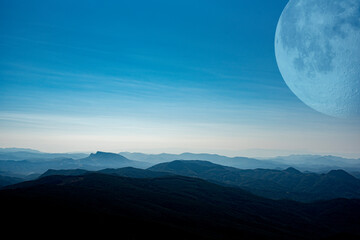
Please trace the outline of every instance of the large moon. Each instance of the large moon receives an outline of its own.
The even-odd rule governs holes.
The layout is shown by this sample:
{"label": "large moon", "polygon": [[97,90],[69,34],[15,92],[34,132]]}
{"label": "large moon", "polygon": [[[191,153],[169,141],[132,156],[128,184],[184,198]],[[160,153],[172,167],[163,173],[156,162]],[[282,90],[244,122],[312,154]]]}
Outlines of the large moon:
{"label": "large moon", "polygon": [[360,0],[290,0],[282,13],[277,26],[275,40],[275,53],[279,69],[286,83],[295,95],[306,104],[319,112],[332,116],[343,118],[360,118]]}

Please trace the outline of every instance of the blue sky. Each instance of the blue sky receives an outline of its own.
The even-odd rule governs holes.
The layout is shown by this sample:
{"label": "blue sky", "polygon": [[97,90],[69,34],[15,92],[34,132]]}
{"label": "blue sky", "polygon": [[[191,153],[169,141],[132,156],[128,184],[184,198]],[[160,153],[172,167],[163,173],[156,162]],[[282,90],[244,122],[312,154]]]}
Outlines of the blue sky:
{"label": "blue sky", "polygon": [[72,151],[91,151],[194,152],[210,152],[237,156],[248,149],[264,149],[276,155],[284,152],[303,153],[328,153],[359,157],[360,128],[358,123],[329,117],[316,112],[297,99],[284,83],[277,67],[274,51],[274,37],[277,21],[287,1],[283,0],[221,1],[36,1],[0,0],[0,145],[4,147],[30,147],[51,152]]}

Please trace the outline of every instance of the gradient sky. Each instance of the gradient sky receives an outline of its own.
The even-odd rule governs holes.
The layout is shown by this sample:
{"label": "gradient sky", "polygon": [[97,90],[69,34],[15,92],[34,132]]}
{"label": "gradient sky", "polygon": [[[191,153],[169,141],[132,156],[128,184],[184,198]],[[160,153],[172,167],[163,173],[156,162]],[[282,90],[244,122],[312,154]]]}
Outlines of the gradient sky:
{"label": "gradient sky", "polygon": [[314,111],[301,102],[286,86],[277,67],[274,51],[274,36],[277,22],[287,0],[201,1],[144,1],[137,0],[125,1],[36,1],[0,0],[0,147],[27,147],[49,152],[96,151],[138,151],[150,153],[169,152],[205,152],[232,155],[272,155],[290,153],[316,153],[360,157],[360,129],[359,122],[333,118]]}

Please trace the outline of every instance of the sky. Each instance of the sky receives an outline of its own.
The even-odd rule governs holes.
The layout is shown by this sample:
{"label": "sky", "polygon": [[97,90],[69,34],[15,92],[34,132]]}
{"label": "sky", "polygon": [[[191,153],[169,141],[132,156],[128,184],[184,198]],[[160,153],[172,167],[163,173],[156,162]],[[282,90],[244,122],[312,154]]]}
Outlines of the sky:
{"label": "sky", "polygon": [[360,157],[360,127],[357,121],[330,117],[317,112],[302,103],[289,89],[282,78],[277,66],[274,50],[274,38],[277,23],[287,0],[199,1],[195,0],[169,1],[164,0],[98,1],[50,1],[0,0],[0,147],[26,147],[48,152],[65,152],[124,151],[154,153],[206,152],[228,155],[269,156],[305,153],[333,154],[349,157]]}

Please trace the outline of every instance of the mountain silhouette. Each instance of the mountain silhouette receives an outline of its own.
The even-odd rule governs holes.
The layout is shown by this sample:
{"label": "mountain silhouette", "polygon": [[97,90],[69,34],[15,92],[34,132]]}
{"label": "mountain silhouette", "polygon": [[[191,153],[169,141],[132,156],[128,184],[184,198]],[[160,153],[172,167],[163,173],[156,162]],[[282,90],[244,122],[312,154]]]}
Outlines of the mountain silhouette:
{"label": "mountain silhouette", "polygon": [[229,157],[216,154],[209,154],[205,153],[197,154],[192,153],[172,154],[163,153],[161,154],[149,154],[139,153],[121,152],[120,154],[130,159],[134,160],[147,162],[155,164],[177,160],[198,160],[209,161],[217,164],[244,169],[254,169],[258,168],[271,169],[284,169],[291,167],[304,171],[319,172],[325,172],[336,169],[343,169],[347,171],[354,172],[360,170],[359,159],[351,159],[328,155],[327,156],[317,155],[296,155],[282,156],[270,158],[260,158],[262,159],[245,157]]}
{"label": "mountain silhouette", "polygon": [[[6,220],[3,234],[13,228],[21,229],[29,234],[37,231],[40,227],[64,236],[100,236],[104,237],[117,236],[136,239],[148,238],[167,239],[311,239],[321,239],[326,237],[347,236],[355,237],[359,234],[360,214],[360,200],[352,200],[340,199],[310,204],[305,204],[289,201],[278,201],[262,198],[240,189],[221,186],[200,179],[181,176],[169,176],[157,178],[131,178],[99,173],[90,173],[77,176],[62,176],[56,175],[43,177],[36,180],[16,184],[0,191],[2,217]],[[29,216],[36,217],[36,221],[29,221]],[[13,236],[20,232],[12,231]]]}
{"label": "mountain silhouette", "polygon": [[146,168],[151,166],[151,164],[143,162],[130,160],[118,154],[102,152],[96,152],[98,153],[93,153],[86,157],[80,159],[62,158],[35,160],[0,160],[0,168],[2,172],[7,172],[15,174],[23,175],[27,175],[36,173],[38,174],[42,174],[49,169],[54,169],[58,170],[63,169],[77,169],[94,170],[98,170],[106,168],[118,168],[127,167]]}
{"label": "mountain silhouette", "polygon": [[65,176],[76,176],[83,175],[89,173],[90,173],[90,171],[82,169],[72,169],[60,170],[50,169],[48,170],[40,176],[40,178],[50,176],[56,175]]}
{"label": "mountain silhouette", "polygon": [[88,157],[80,159],[77,161],[81,164],[88,165],[96,167],[105,168],[105,167],[118,168],[128,166],[144,168],[150,166],[150,164],[142,162],[130,160],[123,156],[118,154],[98,151],[95,154],[91,153]]}
{"label": "mountain silhouette", "polygon": [[0,160],[26,160],[34,162],[38,161],[42,161],[46,160],[55,159],[67,158],[78,159],[86,157],[89,154],[81,153],[46,153],[35,150],[30,149],[16,148],[0,148]]}
{"label": "mountain silhouette", "polygon": [[97,171],[91,171],[80,169],[60,170],[56,170],[50,169],[40,176],[41,178],[49,176],[56,176],[54,175],[63,176],[78,176],[93,173],[99,173],[111,175],[127,177],[136,178],[154,178],[168,176],[174,175],[173,174],[166,172],[151,171],[149,170],[139,169],[131,167],[126,167],[124,168],[116,168],[118,169],[110,168],[104,169]]}
{"label": "mountain silhouette", "polygon": [[6,186],[11,185],[25,181],[21,178],[16,177],[4,176],[0,175],[0,188]]}
{"label": "mountain silhouette", "polygon": [[204,153],[196,154],[192,153],[172,154],[163,153],[161,154],[149,154],[137,153],[121,152],[120,154],[130,159],[134,160],[147,162],[155,164],[177,160],[201,160],[210,161],[214,163],[243,169],[264,168],[268,168],[272,169],[279,168],[285,168],[289,166],[289,165],[282,163],[278,163],[274,161],[268,160],[266,161],[253,158],[243,157],[229,157],[216,154],[210,154]]}
{"label": "mountain silhouette", "polygon": [[333,170],[326,174],[307,173],[303,173],[293,168],[288,168],[284,170],[274,170],[264,169],[244,170],[215,164],[205,161],[191,161],[177,160],[172,162],[158,164],[149,168],[149,170],[173,173],[174,174],[192,177],[196,177],[226,185],[238,186],[260,196],[275,199],[289,199],[307,202],[339,198],[360,198],[360,180],[342,170]]}

